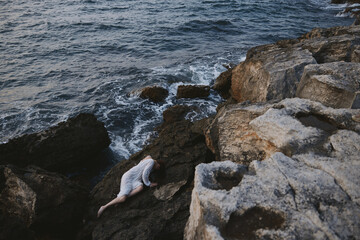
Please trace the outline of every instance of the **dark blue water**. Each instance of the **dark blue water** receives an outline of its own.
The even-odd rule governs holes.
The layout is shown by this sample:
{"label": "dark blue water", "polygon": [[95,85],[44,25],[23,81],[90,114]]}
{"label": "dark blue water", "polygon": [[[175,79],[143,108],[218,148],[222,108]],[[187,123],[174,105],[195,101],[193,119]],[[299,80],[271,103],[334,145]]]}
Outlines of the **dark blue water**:
{"label": "dark blue water", "polygon": [[[216,104],[222,100],[215,92],[207,100],[179,100],[175,98],[177,86],[181,84],[212,84],[219,73],[226,69],[221,64],[241,62],[250,47],[287,38],[295,38],[315,27],[329,27],[337,25],[349,25],[354,20],[344,17],[335,17],[343,6],[330,5],[326,0],[212,0],[146,0],[90,0],[86,1],[72,0],[0,0],[0,142],[4,142],[16,136],[41,130],[82,112],[92,112],[106,125],[113,142],[111,147],[118,155],[119,159],[127,157],[141,148],[152,133],[152,128],[162,121],[162,111],[175,104],[197,105],[200,109],[189,114],[188,118],[195,119],[215,113]],[[138,89],[149,85],[159,85],[168,89],[170,94],[165,103],[157,104],[138,98]]]}

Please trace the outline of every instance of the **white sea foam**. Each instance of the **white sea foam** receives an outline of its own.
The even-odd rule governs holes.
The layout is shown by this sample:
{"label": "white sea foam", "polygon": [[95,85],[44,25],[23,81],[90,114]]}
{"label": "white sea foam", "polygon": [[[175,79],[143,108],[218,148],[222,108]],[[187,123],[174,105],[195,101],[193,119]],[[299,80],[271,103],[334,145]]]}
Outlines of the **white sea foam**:
{"label": "white sea foam", "polygon": [[245,61],[246,60],[246,56],[242,56],[239,60],[241,62]]}
{"label": "white sea foam", "polygon": [[351,16],[351,13],[350,12],[346,12],[346,13],[343,11],[338,13],[334,16],[339,17],[345,17],[343,18]]}
{"label": "white sea foam", "polygon": [[350,5],[347,7],[356,8],[354,7],[359,7],[360,5],[360,3],[355,3]]}
{"label": "white sea foam", "polygon": [[123,137],[119,136],[110,136],[113,138],[111,143],[110,148],[119,155],[125,158],[129,158],[131,154],[129,150],[129,148],[128,144],[124,141]]}
{"label": "white sea foam", "polygon": [[345,4],[330,4],[328,5],[327,5],[323,8],[326,9],[337,10],[341,10],[347,7],[349,5]]}

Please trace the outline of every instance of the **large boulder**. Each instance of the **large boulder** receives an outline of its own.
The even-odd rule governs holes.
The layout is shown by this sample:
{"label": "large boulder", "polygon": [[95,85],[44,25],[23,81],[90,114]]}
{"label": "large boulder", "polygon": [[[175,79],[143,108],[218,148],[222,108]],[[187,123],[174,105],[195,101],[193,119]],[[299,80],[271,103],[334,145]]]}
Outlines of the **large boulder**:
{"label": "large boulder", "polygon": [[[178,239],[182,239],[186,222],[189,216],[189,209],[191,198],[191,192],[195,166],[200,163],[212,161],[213,157],[207,148],[204,142],[203,130],[206,120],[194,123],[184,120],[167,124],[162,128],[157,138],[140,152],[134,155],[128,160],[119,163],[108,172],[100,183],[96,185],[92,192],[90,206],[83,230],[77,239]],[[164,160],[166,167],[166,175],[157,188],[147,189],[135,196],[128,199],[125,203],[119,204],[105,211],[99,219],[96,219],[96,213],[99,207],[105,204],[116,196],[119,191],[121,176],[149,153],[155,159]]]}
{"label": "large boulder", "polygon": [[232,97],[239,102],[242,102],[248,100],[252,102],[265,102],[269,100],[280,100],[286,98],[295,96],[296,86],[302,75],[304,67],[309,64],[317,63],[308,50],[304,50],[300,47],[294,48],[284,48],[275,44],[271,44],[253,48],[248,51],[246,60],[234,68],[232,72],[232,79],[231,83]]}
{"label": "large boulder", "polygon": [[[235,135],[238,139],[245,138],[237,133],[245,129],[250,134],[272,145],[278,151],[263,159],[259,158],[246,165],[232,162],[226,160],[240,159],[243,154],[243,149],[240,145],[236,158],[236,152],[232,151],[232,158],[222,154],[221,162],[214,162],[210,164],[201,164],[196,168],[190,215],[184,235],[185,239],[336,239],[360,239],[360,175],[360,123],[352,119],[360,114],[360,110],[328,108],[317,102],[296,98],[287,99],[275,104],[243,106],[239,104],[224,108],[214,121],[225,123],[227,118],[248,118],[249,112],[258,115],[247,123],[247,130],[244,123],[236,124],[234,120],[232,130],[227,132],[228,137]],[[215,141],[221,149],[224,140],[220,141]],[[259,146],[254,143],[253,152],[258,151]]]}
{"label": "large boulder", "polygon": [[[293,98],[295,99],[287,99],[275,104],[253,104],[249,105],[237,104],[233,104],[222,108],[213,119],[208,126],[206,130],[206,142],[208,147],[214,154],[217,160],[222,161],[228,160],[245,165],[249,165],[252,160],[263,160],[269,157],[277,151],[281,151],[287,155],[291,155],[309,148],[319,151],[327,151],[330,146],[322,146],[325,138],[333,132],[339,129],[345,129],[358,130],[358,125],[352,118],[357,115],[355,110],[337,109],[328,108],[317,102],[310,101],[305,99]],[[352,115],[351,111],[355,111]]]}
{"label": "large boulder", "polygon": [[[0,211],[2,216],[6,216],[10,219],[4,223],[4,229],[0,228],[2,236],[6,235],[9,239],[14,238],[18,235],[23,239],[33,239],[34,235],[38,239],[73,239],[82,223],[82,219],[88,198],[88,192],[65,177],[59,174],[49,172],[36,167],[28,167],[23,169],[8,165],[9,166],[0,166]],[[9,233],[9,228],[16,232],[16,233]],[[22,226],[17,233],[18,224]]]}
{"label": "large boulder", "polygon": [[23,136],[18,138],[12,139],[7,143],[0,145],[0,164],[14,164],[23,167],[32,164],[51,171],[67,172],[87,167],[92,165],[95,157],[110,144],[110,139],[103,123],[99,122],[94,115],[84,113],[59,124],[47,130],[41,132]]}
{"label": "large boulder", "polygon": [[208,126],[205,133],[207,146],[214,154],[218,161],[224,160],[228,160],[246,165],[250,164],[251,161],[256,160],[262,160],[268,157],[276,151],[277,149],[271,142],[261,139],[251,127],[249,124],[252,120],[261,115],[272,106],[269,104],[262,104],[246,106],[239,104],[232,104],[221,108],[215,117]]}
{"label": "large boulder", "polygon": [[360,62],[360,26],[348,26],[346,27],[337,27],[326,29],[316,28],[297,39],[282,40],[276,43],[254,47],[247,52],[247,56],[245,61],[241,63],[232,70],[231,87],[232,97],[239,102],[247,101],[256,102],[265,102],[271,100],[281,100],[287,98],[294,97],[297,89],[297,86],[303,74],[305,66],[311,64],[319,64],[344,61],[347,62]]}
{"label": "large boulder", "polygon": [[298,97],[305,98],[320,102],[327,106],[335,108],[360,108],[360,81],[358,77],[360,74],[360,63],[334,62],[336,63],[329,63],[318,65],[309,65],[305,67],[304,73],[299,84],[296,95]]}
{"label": "large boulder", "polygon": [[[229,162],[214,162],[210,164],[201,164],[196,168],[194,188],[192,193],[191,214],[184,235],[184,239],[359,239],[360,233],[360,208],[357,202],[349,195],[349,191],[338,184],[337,179],[323,169],[306,164],[301,158],[290,158],[281,153],[276,153],[264,161],[252,161],[247,173],[245,166]],[[232,181],[234,175],[241,175],[241,180],[237,183],[232,184],[232,188],[223,188],[219,189],[211,187],[225,180],[214,177],[220,173],[226,174],[228,181]],[[358,178],[355,174],[355,179],[351,181],[352,187],[359,191]],[[330,163],[338,161],[337,159],[327,159]],[[349,167],[355,162],[345,163]]]}
{"label": "large boulder", "polygon": [[205,85],[179,85],[178,88],[176,97],[179,98],[205,98],[209,96],[210,92],[210,87]]}
{"label": "large boulder", "polygon": [[300,42],[294,46],[299,46],[304,49],[308,49],[312,53],[318,64],[324,63],[341,61],[352,62],[358,62],[358,54],[360,35],[360,26],[348,26],[344,27],[336,27],[325,29],[320,28],[316,28],[299,38]]}

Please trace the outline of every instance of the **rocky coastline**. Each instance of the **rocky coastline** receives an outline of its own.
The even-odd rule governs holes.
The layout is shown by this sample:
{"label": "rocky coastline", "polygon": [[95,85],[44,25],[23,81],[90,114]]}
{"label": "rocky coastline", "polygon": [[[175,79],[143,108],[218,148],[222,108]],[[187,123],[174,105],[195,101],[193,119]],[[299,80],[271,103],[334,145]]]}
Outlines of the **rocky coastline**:
{"label": "rocky coastline", "polygon": [[[90,190],[88,179],[69,177],[69,173],[82,170],[89,171],[108,164],[106,153],[110,141],[103,124],[90,114],[83,114],[42,132],[20,137],[0,146],[0,239],[243,239],[360,239],[360,79],[360,26],[353,25],[326,29],[315,29],[296,39],[284,40],[250,49],[244,62],[230,68],[219,76],[212,88],[228,100],[219,105],[217,115],[194,122],[185,119],[186,113],[194,109],[186,106],[175,106],[165,111],[163,124],[157,128],[158,135],[144,149],[112,167],[100,182]],[[99,207],[113,198],[118,193],[121,175],[149,153],[153,158],[163,160],[166,165],[166,176],[156,189],[147,189],[127,202],[113,207],[99,218],[95,216]],[[177,97],[192,98],[196,97],[207,98],[210,86],[182,86]],[[147,87],[140,96],[158,102],[165,99],[168,93],[159,87]]]}

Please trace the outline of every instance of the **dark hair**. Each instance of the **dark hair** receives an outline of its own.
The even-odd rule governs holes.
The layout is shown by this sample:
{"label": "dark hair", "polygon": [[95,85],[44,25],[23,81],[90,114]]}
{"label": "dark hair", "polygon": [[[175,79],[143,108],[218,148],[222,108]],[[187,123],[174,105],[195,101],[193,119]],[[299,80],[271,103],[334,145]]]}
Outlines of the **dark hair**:
{"label": "dark hair", "polygon": [[165,168],[166,170],[165,163],[163,160],[156,160],[156,161],[160,166],[160,168],[155,170],[151,172],[150,177],[150,179],[160,184],[165,178],[166,174]]}

